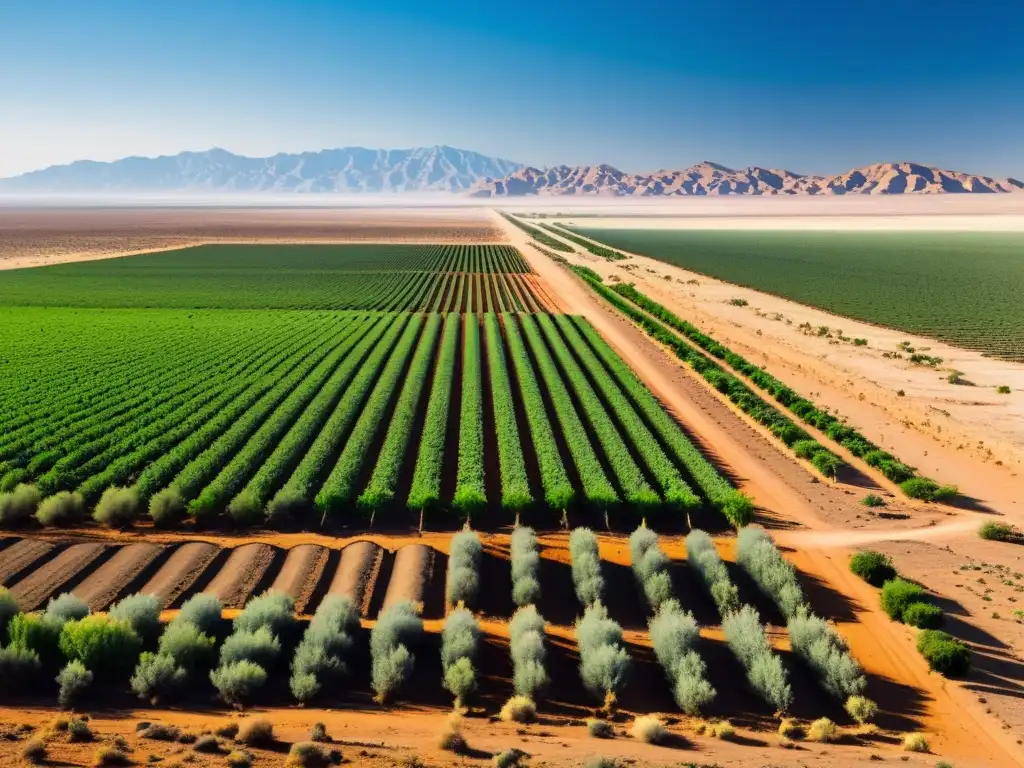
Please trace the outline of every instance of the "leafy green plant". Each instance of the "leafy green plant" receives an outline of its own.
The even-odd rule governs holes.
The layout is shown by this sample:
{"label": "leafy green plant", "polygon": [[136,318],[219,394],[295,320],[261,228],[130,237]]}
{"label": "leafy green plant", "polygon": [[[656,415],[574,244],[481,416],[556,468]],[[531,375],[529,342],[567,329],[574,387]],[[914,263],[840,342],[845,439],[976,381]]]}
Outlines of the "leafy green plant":
{"label": "leafy green plant", "polygon": [[850,558],[850,568],[852,572],[874,586],[881,587],[886,582],[896,578],[897,572],[888,556],[875,551],[868,550],[856,553]]}

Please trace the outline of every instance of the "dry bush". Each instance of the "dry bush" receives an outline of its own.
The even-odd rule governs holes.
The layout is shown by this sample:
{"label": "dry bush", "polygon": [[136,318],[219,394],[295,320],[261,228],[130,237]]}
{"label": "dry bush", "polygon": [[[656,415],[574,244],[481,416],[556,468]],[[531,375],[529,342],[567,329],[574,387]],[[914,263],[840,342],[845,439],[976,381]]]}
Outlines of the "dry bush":
{"label": "dry bush", "polygon": [[216,736],[227,739],[234,739],[237,737],[239,730],[238,722],[230,721],[216,728],[213,731]]}
{"label": "dry bush", "polygon": [[668,735],[668,732],[661,721],[657,718],[652,716],[642,716],[635,719],[630,729],[630,735],[634,738],[645,743],[654,744],[658,744],[664,742]]}
{"label": "dry bush", "polygon": [[180,730],[175,726],[167,724],[154,723],[139,733],[141,738],[160,741],[175,742],[179,741],[181,734]]}
{"label": "dry bush", "polygon": [[527,696],[515,695],[510,698],[502,707],[499,714],[501,720],[507,722],[529,723],[535,721],[537,710],[534,701]]}
{"label": "dry bush", "polygon": [[592,718],[587,720],[586,724],[589,735],[595,738],[608,739],[614,737],[614,730],[612,724],[604,720]]}
{"label": "dry bush", "polygon": [[781,737],[789,739],[798,739],[803,737],[804,733],[804,728],[793,719],[789,718],[784,718],[778,729],[778,733]]}
{"label": "dry bush", "polygon": [[930,751],[930,745],[926,736],[921,733],[909,733],[904,735],[903,742],[903,749],[907,751],[922,753],[926,753]]}
{"label": "dry bush", "polygon": [[731,723],[725,720],[712,724],[709,731],[709,735],[713,735],[716,738],[723,740],[730,740],[735,738],[735,730]]}
{"label": "dry bush", "polygon": [[109,766],[127,766],[132,764],[126,753],[112,746],[105,746],[97,749],[93,756],[92,765],[96,768],[101,768]]}
{"label": "dry bush", "polygon": [[317,722],[310,728],[310,741],[320,743],[331,743],[332,739],[328,733],[325,724]]}
{"label": "dry bush", "polygon": [[285,763],[286,766],[298,768],[327,768],[331,763],[329,755],[318,743],[310,742],[297,742],[292,745]]}
{"label": "dry bush", "polygon": [[46,759],[47,753],[45,742],[40,739],[34,739],[29,741],[22,747],[21,752],[22,758],[31,763],[38,763],[42,762]]}
{"label": "dry bush", "polygon": [[511,768],[522,765],[523,760],[528,757],[527,753],[515,747],[501,751],[492,757],[492,765],[496,768]]}
{"label": "dry bush", "polygon": [[236,742],[255,747],[266,747],[272,745],[275,740],[273,725],[267,720],[259,718],[248,718],[241,721],[236,738]]}
{"label": "dry bush", "polygon": [[850,696],[845,705],[845,709],[848,714],[861,725],[863,725],[871,721],[877,713],[878,706],[874,701],[862,696]]}
{"label": "dry bush", "polygon": [[838,737],[838,730],[836,724],[828,718],[824,717],[816,720],[811,724],[807,732],[807,739],[811,741],[822,743],[830,743],[835,741]]}
{"label": "dry bush", "polygon": [[459,714],[452,712],[446,719],[445,724],[439,736],[438,745],[440,749],[458,754],[465,752],[467,748],[467,743],[462,733],[462,718]]}
{"label": "dry bush", "polygon": [[72,718],[68,723],[67,730],[68,736],[68,740],[73,743],[85,743],[93,740],[94,735],[89,725],[84,719],[78,718]]}
{"label": "dry bush", "polygon": [[252,764],[252,758],[247,752],[240,750],[234,750],[226,757],[226,763],[229,768],[249,768]]}

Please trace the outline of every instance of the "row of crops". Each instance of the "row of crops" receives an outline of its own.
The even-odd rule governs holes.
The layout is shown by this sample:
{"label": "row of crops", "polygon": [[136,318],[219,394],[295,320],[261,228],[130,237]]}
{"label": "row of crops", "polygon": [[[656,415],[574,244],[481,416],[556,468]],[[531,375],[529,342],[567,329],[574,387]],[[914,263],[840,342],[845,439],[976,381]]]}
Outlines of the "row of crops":
{"label": "row of crops", "polygon": [[[253,597],[230,623],[223,618],[223,607],[214,595],[199,593],[187,599],[170,622],[161,622],[162,603],[152,595],[133,594],[112,605],[107,614],[91,614],[87,604],[70,593],[54,598],[41,613],[24,613],[6,590],[0,590],[0,659],[9,693],[33,687],[56,674],[61,706],[74,706],[95,684],[127,686],[144,701],[164,703],[216,694],[228,705],[258,704],[279,695],[269,681],[287,679],[291,697],[300,704],[320,704],[339,699],[369,655],[369,684],[379,702],[391,702],[405,694],[427,651],[423,622],[415,605],[403,601],[384,606],[365,639],[359,610],[346,595],[325,595],[308,622],[300,621],[289,595],[272,592]],[[737,564],[785,617],[789,644],[807,676],[856,719],[869,719],[875,704],[863,698],[866,676],[833,625],[813,614],[794,571],[763,529],[745,528],[737,541]],[[646,607],[649,641],[678,710],[698,716],[714,706],[721,671],[707,664],[700,625],[676,589],[672,562],[655,532],[641,524],[629,538],[629,554],[638,598]],[[576,622],[568,630],[578,649],[578,677],[595,704],[608,713],[635,676],[636,652],[605,605],[608,588],[597,536],[585,527],[570,534],[571,575],[578,606]],[[792,663],[784,663],[755,607],[744,603],[712,539],[696,529],[686,537],[687,563],[717,609],[725,644],[746,676],[745,687],[781,716],[793,706]],[[532,720],[551,683],[548,626],[537,605],[547,585],[541,580],[540,551],[534,530],[516,526],[511,538],[511,596],[516,608],[507,625],[514,694],[502,708],[502,719]],[[486,679],[481,669],[484,636],[476,615],[482,590],[481,566],[483,547],[479,534],[467,528],[454,535],[450,545],[445,590],[447,613],[440,631],[441,683],[458,709],[470,703]]]}
{"label": "row of crops", "polygon": [[189,518],[206,523],[227,514],[237,524],[293,521],[310,515],[344,524],[374,520],[378,513],[406,510],[466,518],[488,511],[550,510],[553,524],[568,509],[625,510],[637,518],[654,511],[682,515],[705,505],[720,510],[737,526],[750,521],[754,507],[707,460],[630,369],[583,318],[542,313],[200,313],[183,318],[165,310],[138,324],[133,313],[101,317],[101,326],[115,339],[132,337],[133,355],[100,354],[101,364],[62,351],[95,325],[93,312],[32,310],[21,329],[26,338],[9,346],[0,403],[0,522],[9,526],[35,518],[45,526],[73,522],[90,513],[103,524],[121,526],[146,513],[163,525]]}
{"label": "row of crops", "polygon": [[7,271],[0,282],[0,306],[91,307],[95,308],[346,309],[464,311],[532,311],[537,303],[529,282],[530,266],[514,248],[506,245],[223,245],[198,247],[131,257]]}

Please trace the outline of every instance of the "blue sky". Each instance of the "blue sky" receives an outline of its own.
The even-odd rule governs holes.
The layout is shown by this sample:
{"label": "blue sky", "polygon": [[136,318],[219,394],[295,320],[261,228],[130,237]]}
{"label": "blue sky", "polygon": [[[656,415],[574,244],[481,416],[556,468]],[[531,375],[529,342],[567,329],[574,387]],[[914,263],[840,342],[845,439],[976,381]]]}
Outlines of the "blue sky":
{"label": "blue sky", "polygon": [[754,164],[825,173],[877,161],[911,159],[974,172],[1024,176],[1024,57],[1021,53],[1024,3],[939,0],[624,1],[526,0],[517,3],[221,0],[162,2],[115,0],[1,0],[0,22],[0,176],[82,158],[107,160],[133,154],[154,155],[219,146],[250,156],[349,145],[395,147],[444,143],[536,165],[608,162],[629,171],[683,166],[704,159],[740,167]]}

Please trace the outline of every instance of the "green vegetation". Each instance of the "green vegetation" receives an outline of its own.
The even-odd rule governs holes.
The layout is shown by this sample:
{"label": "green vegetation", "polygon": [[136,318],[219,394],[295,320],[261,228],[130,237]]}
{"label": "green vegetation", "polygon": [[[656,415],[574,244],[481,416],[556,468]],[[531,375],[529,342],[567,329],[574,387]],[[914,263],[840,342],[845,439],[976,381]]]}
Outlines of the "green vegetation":
{"label": "green vegetation", "polygon": [[1015,537],[1014,529],[1011,525],[989,521],[984,523],[979,527],[978,532],[979,537],[987,540],[1002,541],[1009,541]]}
{"label": "green vegetation", "polygon": [[591,241],[575,234],[565,226],[560,224],[548,225],[550,224],[541,224],[542,227],[580,246],[594,254],[610,261],[614,261],[623,260],[627,258],[624,254]]}
{"label": "green vegetation", "polygon": [[[577,232],[617,248],[650,256],[694,271],[826,309],[834,313],[927,336],[1013,360],[1024,360],[1024,315],[1016,298],[1024,292],[1024,266],[1019,257],[1022,241],[1018,233],[837,232],[733,231],[576,229]],[[911,289],[909,285],[928,286],[927,290]]]}
{"label": "green vegetation", "polygon": [[895,578],[897,574],[888,555],[869,550],[854,554],[850,559],[850,567],[852,572],[874,586],[881,587],[887,582]]}
{"label": "green vegetation", "polygon": [[948,634],[939,630],[927,629],[919,633],[916,644],[918,650],[928,662],[929,668],[944,675],[952,677],[962,677],[969,671],[971,662],[971,653],[968,647]]}
{"label": "green vegetation", "polygon": [[573,248],[560,240],[552,237],[540,229],[524,222],[517,218],[501,211],[502,217],[517,227],[531,236],[534,240],[543,245],[561,252],[573,252]]}

